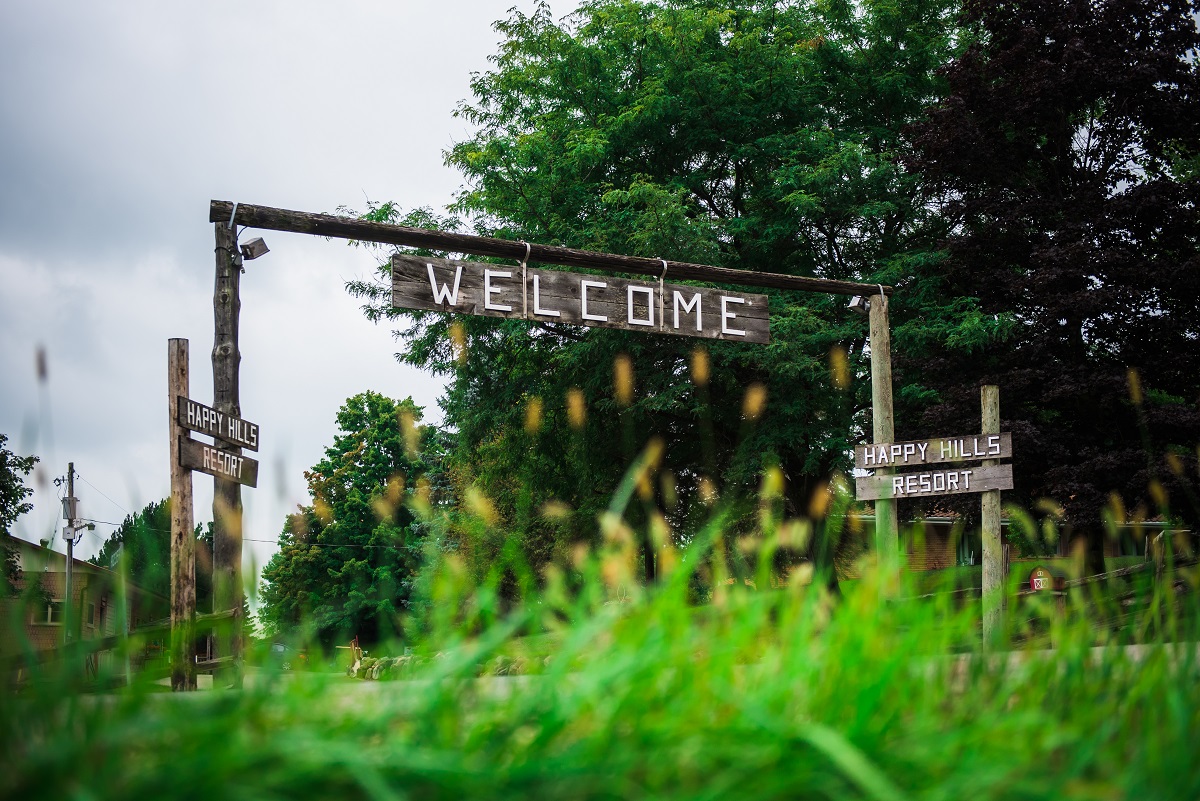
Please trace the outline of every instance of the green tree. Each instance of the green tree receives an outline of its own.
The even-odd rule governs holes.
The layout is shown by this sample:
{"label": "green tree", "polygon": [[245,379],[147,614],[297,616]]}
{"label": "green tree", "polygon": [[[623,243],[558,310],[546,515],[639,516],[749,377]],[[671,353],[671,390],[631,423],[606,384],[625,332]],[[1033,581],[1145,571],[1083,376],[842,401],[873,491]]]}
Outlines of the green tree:
{"label": "green tree", "polygon": [[420,566],[422,529],[411,507],[429,502],[430,485],[425,476],[438,459],[438,432],[433,427],[419,425],[423,410],[408,399],[399,402],[370,391],[349,398],[336,414],[339,432],[321,460],[306,475],[312,502],[287,518],[280,536],[280,550],[264,568],[260,617],[269,633],[285,631],[308,625],[324,643],[357,636],[364,642],[373,642],[398,632],[398,615],[411,598],[413,581]]}
{"label": "green tree", "polygon": [[[156,594],[164,600],[155,616],[164,617],[169,614],[170,584],[171,518],[169,498],[148,504],[136,513],[127,516],[105,541],[97,554],[87,561],[102,567],[115,567],[119,555],[125,561],[130,581],[140,588]],[[206,530],[199,525],[195,526],[196,548],[196,601],[198,611],[212,611],[212,528],[210,523]]]}
{"label": "green tree", "polygon": [[981,381],[1001,385],[1003,424],[1014,432],[1015,498],[1024,505],[1045,496],[1062,504],[1067,523],[1090,536],[1091,569],[1102,572],[1101,509],[1109,506],[1119,517],[1179,513],[1196,522],[1195,444],[1200,440],[1200,327],[1195,305],[1200,267],[1200,44],[1196,4],[1187,0],[1041,3],[976,1],[967,4],[967,23],[978,32],[973,45],[947,71],[950,93],[913,132],[917,145],[915,164],[955,225],[940,277],[949,294],[978,298],[983,312],[1003,321],[999,335],[982,347],[952,342],[912,367],[924,373],[940,401],[926,410],[922,425],[932,433],[972,429],[979,417],[976,388]]}
{"label": "green tree", "polygon": [[[892,304],[897,348],[921,348],[942,336],[981,337],[973,306],[909,281],[920,263],[938,259],[934,246],[944,229],[920,196],[920,186],[897,164],[906,129],[944,89],[936,72],[957,48],[951,2],[641,2],[592,0],[564,23],[555,22],[545,4],[496,24],[504,38],[491,71],[473,77],[474,98],[458,111],[477,131],[447,154],[469,183],[452,210],[489,236],[699,262],[742,269],[906,285]],[[681,540],[707,512],[699,501],[711,485],[729,499],[750,495],[765,468],[777,464],[786,476],[787,513],[805,514],[833,475],[848,468],[847,453],[869,427],[865,320],[848,311],[843,297],[772,292],[772,343],[759,347],[606,330],[405,312],[403,360],[453,377],[444,402],[448,423],[460,433],[453,463],[460,484],[477,486],[495,502],[504,530],[521,539],[527,558],[539,564],[572,541],[596,536],[596,515],[643,444],[657,437],[664,445],[661,481],[644,513],[664,512]],[[371,300],[373,317],[390,315],[386,286],[355,283],[349,289]],[[918,405],[927,391],[911,381],[898,395]],[[819,541],[815,556],[828,569],[835,542]],[[541,512],[557,501],[572,507],[568,518]],[[393,206],[373,208],[378,219],[402,220]],[[451,225],[422,211],[410,224]]]}
{"label": "green tree", "polygon": [[[38,460],[36,456],[19,457],[6,448],[7,436],[0,434],[0,533],[6,541],[11,534],[11,528],[18,518],[32,509],[32,504],[27,500],[34,491],[25,485],[24,478],[30,474]],[[0,594],[11,595],[16,593],[21,574],[18,553],[4,541],[2,557],[4,564]]]}

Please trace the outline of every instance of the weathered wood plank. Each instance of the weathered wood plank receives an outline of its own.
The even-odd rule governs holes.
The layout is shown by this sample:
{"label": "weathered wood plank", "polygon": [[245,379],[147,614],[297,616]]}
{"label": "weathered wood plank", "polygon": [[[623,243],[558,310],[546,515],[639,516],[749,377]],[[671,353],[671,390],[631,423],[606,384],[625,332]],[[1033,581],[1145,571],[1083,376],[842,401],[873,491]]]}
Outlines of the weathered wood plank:
{"label": "weathered wood plank", "polygon": [[[890,324],[886,296],[871,293],[869,311],[870,370],[872,406],[872,434],[875,442],[891,442],[894,438],[894,423]],[[896,506],[889,496],[884,496],[876,505],[876,544],[884,569],[892,576],[898,576],[899,527]],[[881,479],[891,472],[891,468],[881,466],[878,472]]]}
{"label": "weathered wood plank", "polygon": [[855,452],[855,468],[872,469],[883,467],[896,467],[900,468],[933,464],[954,463],[986,459],[1004,459],[1012,457],[1012,440],[1011,433],[941,437],[894,443],[871,443],[857,446]]}
{"label": "weathered wood plank", "polygon": [[[993,487],[982,493],[981,504],[983,645],[985,649],[997,646],[1002,622],[1004,603],[1003,590],[1005,568],[1001,530],[1001,506],[1000,487]],[[992,470],[999,465],[992,451],[1003,450],[995,438],[1000,436],[999,386],[995,385],[982,385],[981,390],[981,430],[986,442],[987,459],[982,462],[980,470]],[[1010,464],[1008,474],[1008,488],[1012,487]],[[972,453],[978,453],[980,449],[976,447]]]}
{"label": "weathered wood plank", "polygon": [[224,414],[212,408],[180,395],[177,400],[177,413],[176,422],[182,428],[190,430],[228,442],[233,445],[255,451],[259,450],[259,425],[235,416]]}
{"label": "weathered wood plank", "polygon": [[661,299],[658,283],[528,268],[523,287],[520,267],[394,255],[393,260],[393,307],[407,308],[564,323],[760,343],[769,342],[769,309],[767,296],[731,292],[712,288],[665,284]]}
{"label": "weathered wood plank", "polygon": [[223,480],[256,488],[259,464],[257,460],[181,436],[179,442],[180,465],[186,469],[199,471]]}
{"label": "weathered wood plank", "polygon": [[856,499],[861,500],[891,499],[925,497],[1013,489],[1012,464],[985,467],[937,469],[923,472],[894,475],[878,475],[856,478]]}
{"label": "weathered wood plank", "polygon": [[[350,218],[238,203],[235,223],[248,227],[421,248],[519,260],[526,257],[526,245],[520,242],[363,221]],[[880,291],[877,285],[813,277],[757,272],[667,260],[668,277],[675,279],[848,295],[871,295]],[[663,272],[660,259],[603,253],[530,243],[528,261],[657,277]],[[233,202],[211,200],[209,222],[228,224],[234,211]],[[894,288],[885,285],[882,292],[891,296]]]}

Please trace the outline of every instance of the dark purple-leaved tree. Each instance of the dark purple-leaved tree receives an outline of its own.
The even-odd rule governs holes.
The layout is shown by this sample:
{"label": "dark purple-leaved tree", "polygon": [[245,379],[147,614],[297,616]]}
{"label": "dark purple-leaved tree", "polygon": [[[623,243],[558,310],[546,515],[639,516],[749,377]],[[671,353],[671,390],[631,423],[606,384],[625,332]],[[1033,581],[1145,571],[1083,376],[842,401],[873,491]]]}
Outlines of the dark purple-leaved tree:
{"label": "dark purple-leaved tree", "polygon": [[1150,517],[1163,513],[1196,521],[1196,446],[1200,439],[1200,213],[1200,68],[1197,63],[1197,4],[1188,0],[1078,0],[1070,2],[970,0],[964,14],[975,41],[944,71],[951,91],[911,133],[915,146],[910,166],[922,173],[936,202],[954,223],[945,261],[935,268],[948,295],[978,298],[981,309],[1002,323],[986,347],[943,346],[910,363],[938,393],[939,402],[923,411],[920,427],[932,434],[974,430],[979,418],[978,384],[1000,384],[1004,426],[1014,431],[1016,487],[1010,499],[1025,506],[1044,496],[1060,503],[1068,526],[1089,538],[1089,566],[1101,567],[1103,509]]}

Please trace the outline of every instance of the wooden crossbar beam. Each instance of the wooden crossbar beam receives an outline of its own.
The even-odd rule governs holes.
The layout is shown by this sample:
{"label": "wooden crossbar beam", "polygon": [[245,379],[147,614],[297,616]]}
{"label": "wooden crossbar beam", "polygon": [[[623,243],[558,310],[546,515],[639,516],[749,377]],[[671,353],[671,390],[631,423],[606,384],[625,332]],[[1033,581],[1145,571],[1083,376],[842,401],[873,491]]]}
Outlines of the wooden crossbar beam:
{"label": "wooden crossbar beam", "polygon": [[[237,203],[234,224],[255,228],[485,256],[521,260],[526,258],[526,245],[522,242],[365,221],[332,215],[303,212],[249,204]],[[688,280],[846,295],[872,296],[880,293],[880,285],[781,274],[749,271],[667,260],[667,278],[675,280]],[[663,273],[663,261],[659,259],[596,252],[529,243],[528,260],[540,263],[658,277]],[[210,222],[229,224],[235,211],[235,203],[213,199],[210,203]],[[884,295],[893,295],[893,286],[882,285]]]}

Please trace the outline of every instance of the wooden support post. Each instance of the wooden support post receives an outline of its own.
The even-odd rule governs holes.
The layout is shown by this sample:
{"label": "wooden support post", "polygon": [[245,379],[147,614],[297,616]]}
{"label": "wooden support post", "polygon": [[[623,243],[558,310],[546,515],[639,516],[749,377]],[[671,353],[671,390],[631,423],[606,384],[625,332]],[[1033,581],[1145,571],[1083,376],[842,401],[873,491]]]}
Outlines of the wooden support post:
{"label": "wooden support post", "polygon": [[[217,478],[214,486],[213,517],[214,546],[213,565],[214,613],[235,610],[228,629],[217,633],[215,658],[232,657],[229,668],[221,674],[221,685],[240,688],[242,652],[240,611],[242,607],[242,506],[240,484]],[[238,346],[241,258],[237,250],[236,233],[225,221],[214,223],[215,236],[214,343],[212,354],[214,397],[213,407],[220,413],[241,417],[239,382],[240,351]],[[240,454],[242,449],[222,446],[226,450]]]}
{"label": "wooden support post", "polygon": [[[869,333],[872,393],[873,441],[877,443],[890,443],[895,441],[892,392],[892,379],[890,345],[890,327],[886,294],[872,295],[869,302]],[[876,527],[876,545],[881,563],[888,571],[895,573],[898,569],[899,533],[895,499],[877,499],[875,503]],[[891,467],[876,469],[876,475],[890,475],[895,471]]]}
{"label": "wooden support post", "polygon": [[187,339],[170,339],[168,343],[168,397],[171,491],[171,540],[170,563],[171,591],[171,686],[174,691],[196,690],[195,657],[195,546],[191,471],[182,467],[180,457],[180,439],[186,434],[177,423],[177,397],[189,395],[189,343]]}
{"label": "wooden support post", "polygon": [[[994,647],[1001,629],[1004,605],[1004,574],[1001,528],[1000,490],[991,490],[981,493],[983,644],[985,648]],[[982,434],[1000,434],[999,386],[985,384],[981,388]],[[985,467],[998,464],[998,460],[984,460],[981,464]]]}

